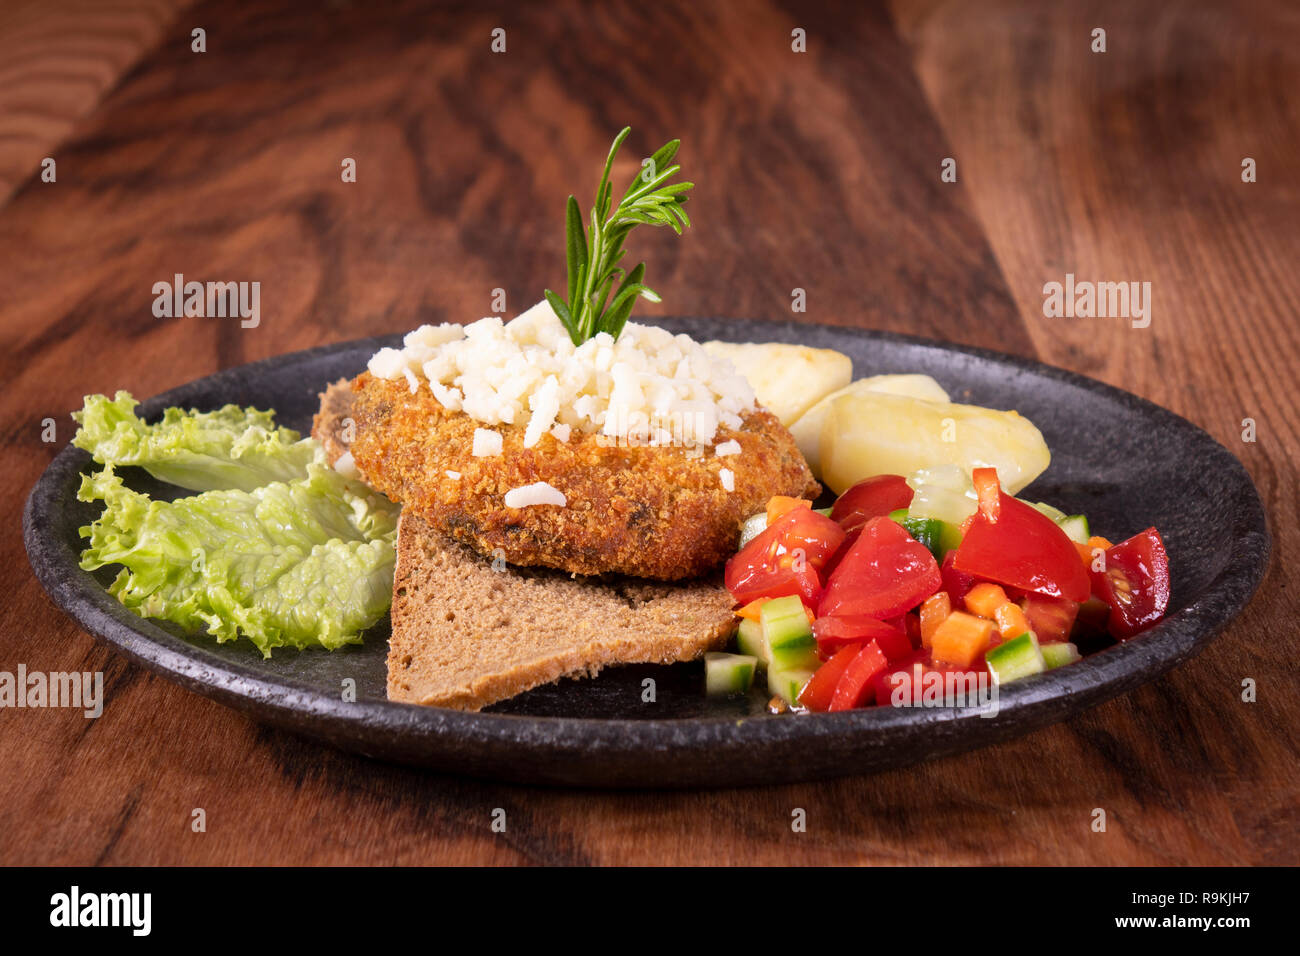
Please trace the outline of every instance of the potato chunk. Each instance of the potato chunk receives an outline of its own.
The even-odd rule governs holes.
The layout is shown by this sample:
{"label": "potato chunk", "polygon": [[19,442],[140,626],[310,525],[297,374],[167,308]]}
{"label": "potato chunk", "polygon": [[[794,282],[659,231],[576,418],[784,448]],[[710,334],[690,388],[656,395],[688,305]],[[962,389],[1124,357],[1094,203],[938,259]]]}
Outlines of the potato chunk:
{"label": "potato chunk", "polygon": [[960,465],[968,473],[975,467],[996,467],[1003,489],[1013,496],[1047,468],[1051,455],[1042,434],[1031,422],[1014,411],[1002,411],[976,406],[926,401],[862,389],[834,398],[820,434],[820,462],[823,480],[838,495],[860,480],[880,474],[910,475],[917,470],[947,464]]}
{"label": "potato chunk", "polygon": [[885,374],[860,379],[820,399],[792,424],[788,426],[815,477],[820,474],[820,445],[822,429],[830,412],[832,402],[841,396],[862,391],[881,392],[946,403],[950,397],[931,376],[920,374]]}
{"label": "potato chunk", "polygon": [[788,426],[822,398],[848,384],[852,377],[852,360],[846,355],[834,350],[779,343],[749,343],[741,344],[712,341],[704,343],[704,348],[713,355],[728,359],[747,380],[755,392],[758,402],[774,414],[782,424]]}

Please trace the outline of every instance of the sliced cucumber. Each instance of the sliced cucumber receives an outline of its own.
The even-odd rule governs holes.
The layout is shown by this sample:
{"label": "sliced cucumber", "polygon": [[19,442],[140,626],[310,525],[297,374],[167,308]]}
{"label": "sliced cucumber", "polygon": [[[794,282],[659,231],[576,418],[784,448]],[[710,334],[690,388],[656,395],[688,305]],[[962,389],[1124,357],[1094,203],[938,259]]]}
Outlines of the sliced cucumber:
{"label": "sliced cucumber", "polygon": [[1074,643],[1048,643],[1040,646],[1040,651],[1048,670],[1079,661],[1082,657]]}
{"label": "sliced cucumber", "polygon": [[764,639],[761,623],[750,619],[741,619],[737,634],[737,645],[741,654],[754,657],[759,661],[759,666],[765,668],[770,661],[770,652]]}
{"label": "sliced cucumber", "polygon": [[833,509],[829,507],[826,508],[812,509],[817,513],[827,517],[830,517]]}
{"label": "sliced cucumber", "polygon": [[897,509],[890,513],[889,517],[903,526],[908,533],[931,551],[937,561],[941,562],[948,551],[953,550],[961,544],[960,528],[940,519],[920,517],[911,515],[908,509]]}
{"label": "sliced cucumber", "polygon": [[770,667],[788,669],[816,667],[819,662],[816,642],[800,597],[792,595],[771,600],[762,605],[760,613],[763,637],[770,654]]}
{"label": "sliced cucumber", "polygon": [[767,526],[767,517],[765,513],[758,513],[745,520],[741,526],[738,550],[743,548],[751,541],[765,530]]}
{"label": "sliced cucumber", "polygon": [[1090,528],[1088,520],[1084,515],[1078,514],[1065,517],[1057,523],[1071,540],[1085,545],[1090,537]]}
{"label": "sliced cucumber", "polygon": [[1030,504],[1033,508],[1051,519],[1059,525],[1064,520],[1068,517],[1065,512],[1058,508],[1045,502],[1025,502]]}
{"label": "sliced cucumber", "polygon": [[813,669],[807,668],[781,668],[774,666],[768,670],[767,679],[769,691],[793,706],[798,706],[799,695],[813,675]]}
{"label": "sliced cucumber", "polygon": [[996,684],[1000,685],[1045,671],[1047,668],[1036,638],[1032,632],[1025,632],[1019,636],[996,647],[986,653],[985,658],[990,672]]}
{"label": "sliced cucumber", "polygon": [[753,656],[714,652],[705,653],[706,688],[709,696],[722,696],[748,693],[752,684],[758,658]]}
{"label": "sliced cucumber", "polygon": [[1053,520],[1073,541],[1086,544],[1090,535],[1088,519],[1082,514],[1068,515],[1062,510],[1044,502],[1034,502],[1030,505],[1036,510]]}

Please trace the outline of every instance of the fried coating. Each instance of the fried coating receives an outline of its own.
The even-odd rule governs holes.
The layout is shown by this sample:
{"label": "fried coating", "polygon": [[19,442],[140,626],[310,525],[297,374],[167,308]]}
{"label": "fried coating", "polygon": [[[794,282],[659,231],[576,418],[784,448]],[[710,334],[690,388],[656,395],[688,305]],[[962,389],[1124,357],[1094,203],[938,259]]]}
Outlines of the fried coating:
{"label": "fried coating", "polygon": [[[740,524],[776,494],[815,497],[820,490],[788,431],[769,413],[759,408],[745,417],[741,429],[720,428],[714,442],[738,441],[741,453],[719,457],[709,447],[692,455],[686,448],[627,446],[575,431],[566,443],[547,432],[533,448],[523,447],[524,424],[491,426],[503,436],[503,453],[489,457],[472,456],[473,432],[485,426],[463,413],[447,411],[425,387],[411,393],[406,382],[378,379],[365,372],[353,381],[353,460],[368,484],[418,513],[435,528],[481,553],[521,566],[546,566],[588,576],[611,572],[662,580],[685,580],[716,568],[735,551]],[[504,498],[508,490],[544,481],[565,494],[567,506],[505,507]],[[719,475],[724,467],[734,474],[734,490],[726,491]]]}

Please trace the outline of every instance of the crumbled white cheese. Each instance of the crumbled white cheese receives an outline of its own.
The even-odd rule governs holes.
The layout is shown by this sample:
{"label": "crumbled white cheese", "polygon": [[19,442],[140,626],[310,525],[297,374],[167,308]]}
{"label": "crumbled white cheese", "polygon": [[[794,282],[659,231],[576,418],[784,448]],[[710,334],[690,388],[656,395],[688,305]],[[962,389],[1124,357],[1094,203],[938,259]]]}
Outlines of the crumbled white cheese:
{"label": "crumbled white cheese", "polygon": [[564,424],[552,426],[550,432],[559,442],[568,442],[571,436],[571,426]]}
{"label": "crumbled white cheese", "polygon": [[728,492],[734,492],[735,489],[734,474],[730,469],[722,468],[719,472],[719,479],[724,489]]}
{"label": "crumbled white cheese", "polygon": [[740,454],[742,450],[740,443],[735,439],[720,443],[715,448],[715,457],[721,457],[731,455]]}
{"label": "crumbled white cheese", "polygon": [[342,454],[334,463],[334,469],[340,474],[349,479],[357,479],[359,475],[352,453],[349,451]]}
{"label": "crumbled white cheese", "polygon": [[490,457],[500,455],[503,449],[503,438],[501,433],[486,429],[476,428],[473,435],[472,455],[476,457]]}
{"label": "crumbled white cheese", "polygon": [[420,383],[419,380],[410,368],[404,368],[403,372],[408,383],[409,391],[412,395],[418,391]]}
{"label": "crumbled white cheese", "polygon": [[460,411],[485,424],[526,424],[524,447],[533,447],[547,431],[562,427],[638,444],[695,446],[710,443],[720,426],[739,428],[744,413],[755,407],[754,390],[727,359],[711,355],[687,335],[674,335],[661,328],[629,322],[617,340],[603,332],[576,347],[550,306],[543,301],[508,323],[494,316],[466,325],[422,326],[406,336],[403,349],[382,349],[371,358],[368,370],[378,378],[423,377],[435,399],[448,410]]}
{"label": "crumbled white cheese", "polygon": [[568,503],[565,495],[546,482],[540,481],[532,484],[511,489],[504,495],[504,502],[507,507],[519,508],[537,505],[557,505],[564,508]]}
{"label": "crumbled white cheese", "polygon": [[446,477],[452,480],[458,480],[462,477],[460,472],[452,470],[445,470]]}

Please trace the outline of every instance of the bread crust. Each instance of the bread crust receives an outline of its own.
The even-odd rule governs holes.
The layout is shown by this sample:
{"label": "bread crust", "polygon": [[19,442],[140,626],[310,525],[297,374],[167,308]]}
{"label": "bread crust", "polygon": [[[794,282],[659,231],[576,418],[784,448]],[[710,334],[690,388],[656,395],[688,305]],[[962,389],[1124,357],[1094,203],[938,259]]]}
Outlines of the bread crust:
{"label": "bread crust", "polygon": [[736,626],[730,595],[718,580],[671,584],[619,579],[575,579],[561,572],[498,567],[466,547],[447,540],[419,516],[404,509],[399,522],[387,683],[388,698],[395,701],[473,711],[565,677],[594,676],[606,666],[631,663],[670,663],[696,659],[708,651],[725,648]]}

